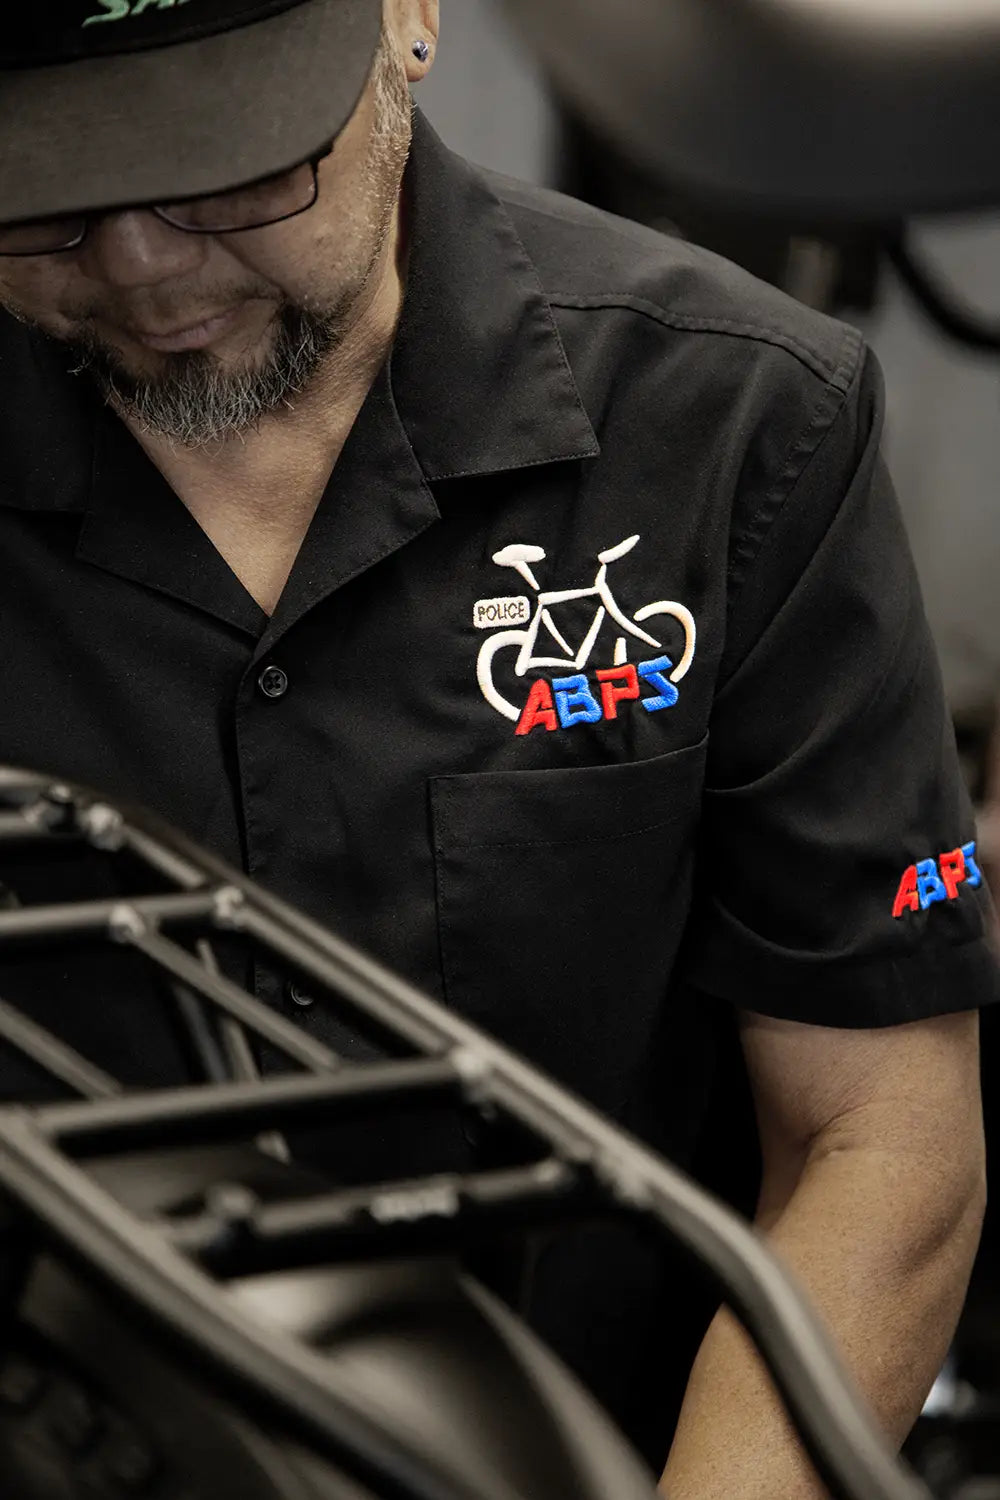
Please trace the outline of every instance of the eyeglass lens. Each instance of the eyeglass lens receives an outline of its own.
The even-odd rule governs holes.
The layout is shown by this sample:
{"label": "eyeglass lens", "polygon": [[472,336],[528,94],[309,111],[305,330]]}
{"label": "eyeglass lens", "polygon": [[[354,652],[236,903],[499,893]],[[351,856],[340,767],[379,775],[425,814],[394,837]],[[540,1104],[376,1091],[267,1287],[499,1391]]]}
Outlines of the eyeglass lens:
{"label": "eyeglass lens", "polygon": [[280,173],[231,191],[160,206],[162,216],[179,227],[204,232],[225,232],[254,227],[283,218],[312,205],[316,190],[315,166],[306,163],[288,172]]}
{"label": "eyeglass lens", "polygon": [[[154,212],[173,226],[196,233],[226,233],[264,226],[301,213],[313,205],[317,194],[316,169],[311,162],[227,192],[157,206]],[[78,243],[85,233],[89,216],[81,214],[0,226],[0,254],[23,255],[51,253]]]}

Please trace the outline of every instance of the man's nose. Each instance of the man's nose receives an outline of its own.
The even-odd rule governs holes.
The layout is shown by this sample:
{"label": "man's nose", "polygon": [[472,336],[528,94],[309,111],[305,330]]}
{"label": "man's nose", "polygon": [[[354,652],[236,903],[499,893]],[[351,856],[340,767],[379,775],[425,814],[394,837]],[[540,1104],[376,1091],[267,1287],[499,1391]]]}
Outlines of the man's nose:
{"label": "man's nose", "polygon": [[91,277],[122,288],[137,288],[176,278],[199,268],[208,254],[207,237],[182,231],[168,224],[150,210],[130,209],[101,215],[92,222],[87,238],[79,252],[81,268]]}

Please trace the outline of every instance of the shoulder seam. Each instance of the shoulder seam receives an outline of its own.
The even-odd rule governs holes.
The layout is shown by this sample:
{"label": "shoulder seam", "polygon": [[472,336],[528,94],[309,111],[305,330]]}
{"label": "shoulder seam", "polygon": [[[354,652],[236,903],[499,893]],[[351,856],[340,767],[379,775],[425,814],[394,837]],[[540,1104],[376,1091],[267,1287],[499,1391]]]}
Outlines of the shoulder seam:
{"label": "shoulder seam", "polygon": [[[862,377],[864,362],[859,356],[852,368],[851,377],[846,386],[827,386],[802,430],[785,451],[781,472],[766,500],[741,532],[734,531],[731,537],[727,594],[731,605],[746,582],[775,523],[832,433],[847,406],[853,389]],[[863,355],[865,346],[862,339],[859,343],[859,354]]]}
{"label": "shoulder seam", "polygon": [[863,340],[860,332],[845,324],[837,361],[833,365],[817,350],[808,346],[790,334],[762,325],[736,320],[671,312],[644,298],[628,294],[616,294],[581,296],[545,291],[550,305],[571,310],[627,310],[646,317],[668,328],[747,339],[768,344],[792,354],[814,374],[818,375],[846,395],[852,382]]}

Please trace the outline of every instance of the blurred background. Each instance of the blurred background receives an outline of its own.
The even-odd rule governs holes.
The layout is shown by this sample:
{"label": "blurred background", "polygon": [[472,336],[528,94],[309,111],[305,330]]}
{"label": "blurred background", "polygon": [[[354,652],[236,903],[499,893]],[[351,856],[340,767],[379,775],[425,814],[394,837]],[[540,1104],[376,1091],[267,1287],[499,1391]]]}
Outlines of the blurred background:
{"label": "blurred background", "polygon": [[[809,303],[859,326],[881,358],[888,390],[887,453],[909,528],[969,784],[978,810],[981,847],[996,894],[1000,895],[1000,281],[1000,207],[956,204],[946,212],[907,212],[906,254],[932,283],[919,301],[910,271],[893,264],[884,241],[892,226],[849,222],[849,215],[817,231],[815,220],[699,193],[633,156],[620,134],[600,129],[578,94],[561,86],[535,46],[534,27],[515,26],[510,14],[525,7],[496,0],[462,0],[444,6],[440,58],[418,101],[451,148],[490,168],[565,191],[616,212],[708,245]],[[912,1442],[910,1456],[941,1495],[951,1500],[1000,1500],[1000,1201],[996,1192],[957,1347]],[[744,1208],[752,1201],[753,1163],[722,1166],[735,1129],[728,1089],[718,1114],[719,1141],[705,1145],[715,1186]],[[988,1017],[984,1027],[984,1081],[991,1160],[1000,1160],[1000,1018]],[[991,59],[1000,83],[1000,55]]]}

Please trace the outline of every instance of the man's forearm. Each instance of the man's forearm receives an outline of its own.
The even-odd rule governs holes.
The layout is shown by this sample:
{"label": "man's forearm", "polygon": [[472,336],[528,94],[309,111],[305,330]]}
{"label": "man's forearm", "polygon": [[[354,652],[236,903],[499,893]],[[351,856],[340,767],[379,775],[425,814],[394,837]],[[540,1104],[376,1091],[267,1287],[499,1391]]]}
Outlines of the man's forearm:
{"label": "man's forearm", "polygon": [[[859,1150],[814,1157],[783,1211],[761,1225],[826,1319],[859,1384],[893,1443],[901,1444],[914,1423],[945,1356],[959,1316],[981,1227],[983,1195],[976,1172],[960,1192],[933,1191],[926,1164]],[[663,1487],[672,1500],[815,1500],[825,1495],[795,1437],[762,1364],[736,1321],[724,1311],[711,1327],[693,1371]]]}

